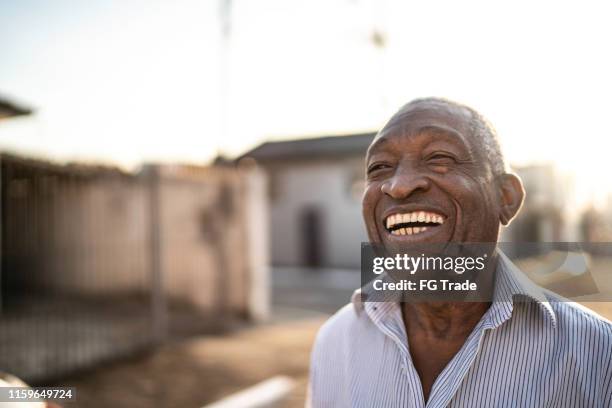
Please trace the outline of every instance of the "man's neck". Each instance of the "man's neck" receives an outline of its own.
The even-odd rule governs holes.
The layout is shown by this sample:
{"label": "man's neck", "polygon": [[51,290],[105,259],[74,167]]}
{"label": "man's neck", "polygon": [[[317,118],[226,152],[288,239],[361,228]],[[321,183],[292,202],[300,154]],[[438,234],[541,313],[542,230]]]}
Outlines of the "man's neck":
{"label": "man's neck", "polygon": [[490,306],[491,302],[433,302],[411,303],[402,303],[402,313],[406,330],[412,334],[419,333],[429,338],[442,339],[453,339],[466,338]]}
{"label": "man's neck", "polygon": [[420,377],[425,401],[427,401],[435,381],[445,367],[459,351],[472,331],[489,307],[491,302],[445,302],[415,303],[405,302],[401,303],[403,319],[410,351],[415,369]]}

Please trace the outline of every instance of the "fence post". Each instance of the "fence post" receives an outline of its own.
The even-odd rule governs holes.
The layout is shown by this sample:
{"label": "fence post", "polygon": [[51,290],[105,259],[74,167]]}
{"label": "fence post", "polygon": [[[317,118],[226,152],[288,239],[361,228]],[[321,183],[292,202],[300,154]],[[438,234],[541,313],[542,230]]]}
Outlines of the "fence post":
{"label": "fence post", "polygon": [[153,337],[156,344],[159,344],[166,340],[168,321],[166,296],[163,281],[162,236],[163,235],[161,213],[161,197],[160,186],[161,180],[159,167],[155,165],[149,165],[145,168],[148,184],[149,218],[150,242],[149,254],[151,270],[151,304]]}
{"label": "fence post", "polygon": [[2,193],[3,185],[3,158],[0,153],[0,316],[3,311],[3,304],[4,300],[3,295],[3,287],[2,283],[3,277],[3,266],[4,262],[3,253],[3,237],[4,233],[3,229],[4,227],[3,223],[4,209],[3,200],[4,198]]}
{"label": "fence post", "polygon": [[244,227],[247,247],[248,277],[249,282],[247,308],[249,317],[254,321],[259,322],[267,320],[270,316],[270,284],[269,251],[268,187],[265,173],[256,166],[251,166],[241,170],[245,181],[244,210],[246,214]]}

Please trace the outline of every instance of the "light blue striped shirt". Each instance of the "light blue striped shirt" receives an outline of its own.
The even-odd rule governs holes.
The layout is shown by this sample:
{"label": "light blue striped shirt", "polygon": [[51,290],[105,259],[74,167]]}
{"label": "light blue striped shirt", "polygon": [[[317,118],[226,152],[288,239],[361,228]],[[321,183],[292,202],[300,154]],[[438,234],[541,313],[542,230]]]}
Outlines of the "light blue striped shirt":
{"label": "light blue striped shirt", "polygon": [[352,303],[344,307],[326,322],[318,333],[312,354],[308,403],[314,408],[377,407],[612,407],[612,323],[591,311],[537,286],[529,280],[502,254],[499,264],[492,303],[462,347],[436,379],[427,402],[425,402],[420,379],[412,362],[399,304],[392,302],[362,302],[358,292],[353,296]]}

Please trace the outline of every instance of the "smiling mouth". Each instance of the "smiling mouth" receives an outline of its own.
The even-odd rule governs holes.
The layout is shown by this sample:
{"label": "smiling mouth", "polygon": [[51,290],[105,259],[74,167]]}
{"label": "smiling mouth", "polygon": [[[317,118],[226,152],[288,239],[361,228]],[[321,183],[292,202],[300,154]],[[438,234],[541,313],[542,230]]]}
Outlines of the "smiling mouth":
{"label": "smiling mouth", "polygon": [[436,213],[425,211],[413,211],[415,212],[400,213],[392,214],[385,219],[385,225],[387,230],[393,235],[413,235],[422,233],[432,228],[437,228],[445,222],[445,217]]}

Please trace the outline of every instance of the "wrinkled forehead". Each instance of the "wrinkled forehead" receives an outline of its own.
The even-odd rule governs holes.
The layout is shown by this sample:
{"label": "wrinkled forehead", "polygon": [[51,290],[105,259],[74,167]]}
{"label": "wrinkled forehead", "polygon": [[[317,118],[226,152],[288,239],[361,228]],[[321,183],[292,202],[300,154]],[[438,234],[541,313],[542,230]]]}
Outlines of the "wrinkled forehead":
{"label": "wrinkled forehead", "polygon": [[455,139],[459,143],[465,144],[467,148],[471,150],[472,140],[472,132],[471,127],[472,113],[464,107],[433,102],[420,102],[406,105],[402,108],[393,116],[376,136],[370,146],[369,151],[373,149],[383,139],[388,139],[400,136],[407,137],[405,136],[417,135],[426,132],[439,135],[451,139]]}

